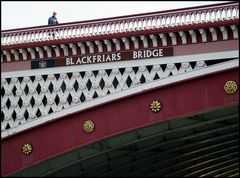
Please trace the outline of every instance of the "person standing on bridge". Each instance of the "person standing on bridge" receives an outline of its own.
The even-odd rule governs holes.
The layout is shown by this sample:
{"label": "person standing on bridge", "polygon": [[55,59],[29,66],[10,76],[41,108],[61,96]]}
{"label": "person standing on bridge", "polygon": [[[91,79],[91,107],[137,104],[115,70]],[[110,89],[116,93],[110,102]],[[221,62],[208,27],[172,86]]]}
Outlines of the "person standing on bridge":
{"label": "person standing on bridge", "polygon": [[[57,13],[54,11],[52,16],[50,17],[49,17],[48,21],[48,25],[54,25],[59,24],[57,18],[56,17]],[[48,34],[51,35],[52,35],[54,39],[55,35],[55,32],[51,33]]]}
{"label": "person standing on bridge", "polygon": [[54,11],[52,16],[48,19],[48,25],[52,25],[59,24],[57,18],[56,17],[57,13]]}

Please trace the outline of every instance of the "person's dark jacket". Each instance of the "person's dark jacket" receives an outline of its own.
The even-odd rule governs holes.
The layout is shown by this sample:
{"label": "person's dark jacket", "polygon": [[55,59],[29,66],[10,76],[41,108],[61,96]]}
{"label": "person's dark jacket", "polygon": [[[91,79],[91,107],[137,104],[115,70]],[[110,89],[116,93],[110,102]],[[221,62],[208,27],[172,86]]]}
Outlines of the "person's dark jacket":
{"label": "person's dark jacket", "polygon": [[51,25],[58,24],[58,21],[56,17],[55,16],[51,16],[48,20],[48,25]]}

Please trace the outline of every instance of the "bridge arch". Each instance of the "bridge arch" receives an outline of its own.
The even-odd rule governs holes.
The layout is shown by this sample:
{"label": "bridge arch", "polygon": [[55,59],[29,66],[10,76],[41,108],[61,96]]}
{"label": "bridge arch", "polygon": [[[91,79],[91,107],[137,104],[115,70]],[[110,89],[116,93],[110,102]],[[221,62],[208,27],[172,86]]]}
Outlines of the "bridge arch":
{"label": "bridge arch", "polygon": [[[61,24],[54,26],[44,26],[7,30],[1,32],[1,63],[2,67],[1,90],[1,135],[2,141],[1,160],[3,164],[1,171],[3,176],[28,176],[32,175],[43,176],[68,174],[78,176],[86,176],[97,175],[101,176],[145,174],[149,176],[158,175],[172,176],[177,175],[200,176],[238,176],[238,140],[239,67],[238,12],[238,4],[233,2],[158,12],[94,20]],[[90,120],[96,126],[92,132],[86,133],[83,128],[84,122]],[[22,149],[24,144],[31,144],[30,155],[25,155]],[[55,31],[55,38],[46,34]],[[157,107],[156,113],[151,110],[151,106]],[[156,102],[160,102],[158,106],[153,106]]]}

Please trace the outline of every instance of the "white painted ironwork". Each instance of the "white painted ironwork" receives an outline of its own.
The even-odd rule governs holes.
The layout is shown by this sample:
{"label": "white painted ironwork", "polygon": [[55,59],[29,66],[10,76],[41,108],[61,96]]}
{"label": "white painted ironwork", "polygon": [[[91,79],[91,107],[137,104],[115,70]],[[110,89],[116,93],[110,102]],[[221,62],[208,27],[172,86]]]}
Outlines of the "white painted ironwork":
{"label": "white painted ironwork", "polygon": [[[181,10],[174,10],[167,12],[159,12],[148,14],[142,15],[138,15],[123,17],[118,17],[112,18],[108,20],[96,20],[88,22],[77,22],[65,24],[61,24],[54,26],[47,26],[27,28],[12,30],[6,30],[1,32],[1,45],[8,45],[31,42],[37,42],[78,37],[96,36],[101,35],[135,31],[138,30],[152,29],[170,27],[176,27],[184,25],[204,23],[209,22],[213,22],[229,20],[238,19],[239,17],[239,7],[237,2],[221,5],[222,4],[207,7],[203,7]],[[55,33],[54,38],[52,34],[52,33]]]}
{"label": "white painted ironwork", "polygon": [[[116,92],[105,96],[96,98],[80,104],[74,105],[68,108],[61,110],[57,112],[54,112],[48,115],[42,115],[41,117],[37,118],[34,110],[29,112],[29,118],[25,120],[25,115],[21,112],[16,114],[15,122],[11,116],[12,115],[6,114],[2,120],[2,124],[5,124],[2,127],[1,137],[4,138],[13,134],[49,121],[53,120],[57,118],[66,116],[66,115],[70,114],[90,108],[116,99],[146,90],[150,88],[154,88],[181,81],[208,74],[217,72],[218,71],[230,69],[238,66],[238,58],[230,61],[206,67],[204,61],[197,61],[196,65],[193,71],[184,73],[177,75],[173,75],[170,77],[165,78],[152,81],[147,83],[136,85],[120,92]],[[144,72],[146,67],[148,71],[148,66],[138,66],[138,71]],[[28,100],[24,100],[23,104],[25,107],[31,105]],[[152,72],[153,71],[157,72],[159,68],[156,64],[156,67],[153,66]],[[55,74],[53,75],[49,75],[49,79],[56,80]],[[11,82],[18,83],[19,79],[13,78],[12,77]],[[54,105],[54,101],[50,99],[48,101],[48,105]],[[62,99],[61,106],[64,106],[64,103],[67,103],[65,99]],[[73,98],[73,102],[77,103],[79,101],[77,98]],[[8,82],[6,79],[2,79],[2,84]],[[72,76],[77,77],[79,72],[72,74]],[[32,79],[24,77],[25,82]],[[6,92],[7,96],[11,95],[11,91]],[[41,77],[34,76],[41,82]],[[37,100],[35,104],[39,106],[41,105]],[[171,65],[167,67],[172,69],[175,67]],[[18,108],[18,104],[13,104],[15,108]],[[21,94],[20,89],[17,93],[17,96]],[[10,127],[10,122],[14,127],[9,128]],[[106,75],[104,73],[98,72],[102,75]],[[124,69],[131,73],[129,69]],[[202,69],[197,70],[198,66]],[[69,76],[63,75],[62,78]],[[187,67],[187,64],[181,65]],[[106,87],[112,86],[106,84]],[[56,90],[60,90],[57,87]],[[91,71],[88,75],[90,75]],[[31,90],[31,92],[35,92]],[[7,126],[7,128],[3,128]]]}
{"label": "white painted ironwork", "polygon": [[119,67],[92,69],[84,68],[87,70],[82,70],[83,68],[70,72],[71,71],[37,73],[33,75],[19,75],[16,77],[3,76],[1,80],[1,109],[2,113],[1,130],[3,131],[15,128],[22,124],[29,123],[32,121],[74,106],[89,102],[99,98],[103,98],[114,93],[123,92],[135,87],[141,86],[165,79],[169,78],[171,81],[171,77],[191,72],[211,66],[206,64],[207,58],[200,60],[194,60],[182,58],[180,56],[180,60],[174,60],[170,63],[146,63],[146,60],[138,61],[140,63],[128,63],[123,67]]}

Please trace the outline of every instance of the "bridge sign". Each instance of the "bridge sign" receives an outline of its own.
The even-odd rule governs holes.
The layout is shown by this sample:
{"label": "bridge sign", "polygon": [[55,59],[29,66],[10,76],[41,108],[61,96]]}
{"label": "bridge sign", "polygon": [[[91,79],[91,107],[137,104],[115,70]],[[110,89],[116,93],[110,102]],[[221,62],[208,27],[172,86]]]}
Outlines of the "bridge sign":
{"label": "bridge sign", "polygon": [[49,59],[34,61],[31,62],[31,68],[34,69],[43,68],[56,67],[65,66],[80,65],[89,64],[102,63],[119,61],[130,60],[146,59],[151,58],[170,56],[173,56],[173,49],[174,48],[171,47],[167,48],[159,48],[143,49],[127,51],[123,51],[110,53],[102,53],[90,55],[79,55]]}

